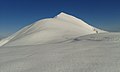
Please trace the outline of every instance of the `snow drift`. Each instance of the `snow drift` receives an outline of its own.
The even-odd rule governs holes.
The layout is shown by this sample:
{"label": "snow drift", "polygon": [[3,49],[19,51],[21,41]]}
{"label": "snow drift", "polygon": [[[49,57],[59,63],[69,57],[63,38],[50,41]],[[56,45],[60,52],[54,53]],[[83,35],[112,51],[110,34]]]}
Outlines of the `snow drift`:
{"label": "snow drift", "polygon": [[34,23],[23,28],[14,34],[0,41],[0,46],[4,46],[2,45],[9,46],[26,45],[34,45],[39,44],[54,43],[63,41],[73,38],[80,36],[90,34],[97,33],[106,32],[102,30],[101,30],[89,25],[83,21],[82,20],[70,15],[66,14],[62,12],[63,13],[61,13],[53,18],[43,19]]}

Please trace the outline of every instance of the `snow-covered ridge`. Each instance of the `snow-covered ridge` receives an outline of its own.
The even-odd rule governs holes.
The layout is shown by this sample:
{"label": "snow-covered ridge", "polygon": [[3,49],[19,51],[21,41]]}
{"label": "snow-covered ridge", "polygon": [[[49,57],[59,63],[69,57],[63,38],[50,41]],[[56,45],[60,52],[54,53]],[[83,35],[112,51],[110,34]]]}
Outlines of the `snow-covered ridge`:
{"label": "snow-covered ridge", "polygon": [[82,20],[70,15],[66,14],[62,12],[63,13],[61,13],[53,18],[51,18],[40,20],[34,23],[23,28],[14,34],[0,41],[0,46],[4,46],[2,45],[9,46],[26,45],[33,45],[40,44],[53,43],[62,41],[73,38],[80,36],[86,35],[89,34],[98,33],[105,32],[105,31],[98,29],[92,26],[91,26],[83,21]]}
{"label": "snow-covered ridge", "polygon": [[88,24],[82,20],[71,15],[69,15],[63,12],[62,12],[55,17],[58,19],[59,19],[72,23],[85,28],[89,30],[90,30],[93,29],[91,30],[95,29],[100,32],[103,32],[103,30],[98,29]]}

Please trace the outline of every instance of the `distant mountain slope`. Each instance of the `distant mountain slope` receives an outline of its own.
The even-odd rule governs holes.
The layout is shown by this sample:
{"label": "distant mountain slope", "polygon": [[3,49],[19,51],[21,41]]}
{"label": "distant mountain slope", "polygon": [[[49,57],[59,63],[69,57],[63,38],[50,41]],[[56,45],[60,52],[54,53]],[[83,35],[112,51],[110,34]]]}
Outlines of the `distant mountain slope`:
{"label": "distant mountain slope", "polygon": [[0,42],[0,46],[4,45],[5,43],[7,47],[8,46],[12,46],[15,45],[13,46],[22,45],[34,45],[39,44],[54,43],[63,41],[73,38],[80,36],[86,35],[89,34],[97,33],[106,32],[102,30],[101,30],[89,25],[83,21],[77,18],[70,15],[64,13],[60,13],[60,14],[53,18],[44,19],[36,22],[32,24],[25,27],[16,33],[1,41]]}

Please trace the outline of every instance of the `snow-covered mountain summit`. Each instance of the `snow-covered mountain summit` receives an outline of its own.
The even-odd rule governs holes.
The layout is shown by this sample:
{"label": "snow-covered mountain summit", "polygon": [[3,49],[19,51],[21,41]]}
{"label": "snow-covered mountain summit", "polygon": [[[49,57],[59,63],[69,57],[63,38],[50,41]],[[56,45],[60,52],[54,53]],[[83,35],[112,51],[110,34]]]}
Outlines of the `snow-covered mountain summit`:
{"label": "snow-covered mountain summit", "polygon": [[80,19],[79,19],[75,17],[62,12],[63,13],[61,13],[53,18],[43,19],[36,22],[23,28],[14,34],[0,41],[0,46],[4,46],[2,45],[9,46],[26,45],[34,45],[39,44],[54,43],[63,41],[73,38],[80,36],[86,35],[89,34],[97,33],[106,32],[102,30],[101,30],[89,25]]}

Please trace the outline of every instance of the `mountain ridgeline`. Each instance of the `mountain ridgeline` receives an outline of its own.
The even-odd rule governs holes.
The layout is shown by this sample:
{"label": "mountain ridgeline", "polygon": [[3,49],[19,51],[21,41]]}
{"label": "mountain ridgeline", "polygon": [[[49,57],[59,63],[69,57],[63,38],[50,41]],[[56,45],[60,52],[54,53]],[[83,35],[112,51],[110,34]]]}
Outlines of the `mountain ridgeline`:
{"label": "mountain ridgeline", "polygon": [[101,30],[99,29],[94,27],[75,17],[62,12],[62,13],[59,14],[53,18],[48,18],[40,20],[23,28],[14,34],[0,41],[0,46],[15,46],[32,45],[43,44],[54,43],[63,41],[74,38],[80,36],[91,34],[105,32],[107,31]]}

